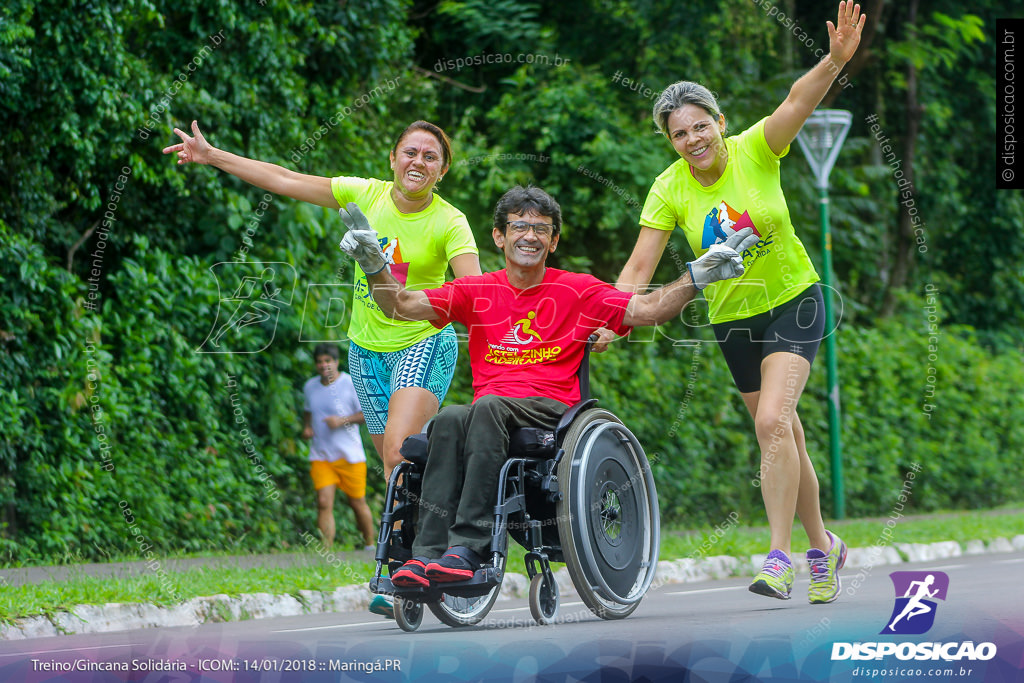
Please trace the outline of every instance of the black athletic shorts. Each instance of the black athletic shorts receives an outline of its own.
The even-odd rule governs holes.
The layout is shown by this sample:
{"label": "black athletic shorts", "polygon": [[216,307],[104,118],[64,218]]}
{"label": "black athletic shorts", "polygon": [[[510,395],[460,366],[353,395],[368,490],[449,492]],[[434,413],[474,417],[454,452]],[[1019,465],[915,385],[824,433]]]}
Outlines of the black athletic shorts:
{"label": "black athletic shorts", "polygon": [[825,322],[824,302],[820,286],[814,283],[791,300],[769,311],[744,319],[712,325],[718,344],[722,351],[738,389],[743,393],[759,391],[761,387],[761,361],[769,355],[778,352],[788,352],[800,355],[812,363],[824,334]]}

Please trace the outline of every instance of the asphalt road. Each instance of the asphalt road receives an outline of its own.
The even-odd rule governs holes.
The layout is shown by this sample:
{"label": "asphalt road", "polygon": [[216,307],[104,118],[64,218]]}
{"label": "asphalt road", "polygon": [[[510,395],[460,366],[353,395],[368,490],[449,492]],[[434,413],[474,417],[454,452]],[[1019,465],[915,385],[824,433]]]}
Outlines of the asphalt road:
{"label": "asphalt road", "polygon": [[[924,564],[901,564],[898,571],[943,572],[949,577],[946,600],[935,600],[934,625],[921,635],[878,635],[891,619],[896,597],[890,566],[844,571],[844,591],[838,603],[812,606],[806,602],[807,575],[799,576],[791,601],[778,601],[748,593],[746,578],[655,587],[630,618],[606,622],[593,616],[574,596],[564,600],[555,625],[535,626],[525,600],[499,601],[480,625],[458,630],[441,625],[428,611],[418,632],[403,633],[393,621],[355,612],[94,635],[70,636],[0,643],[0,681],[52,682],[61,681],[238,681],[265,683],[292,681],[710,681],[984,681],[1024,681],[1024,553],[964,557]],[[902,660],[899,653],[876,660],[832,660],[838,643],[876,642],[897,643],[956,643],[945,650],[956,661]],[[968,654],[992,655],[981,643],[993,643],[995,655],[972,662]],[[94,669],[123,666],[131,670],[107,672]]]}

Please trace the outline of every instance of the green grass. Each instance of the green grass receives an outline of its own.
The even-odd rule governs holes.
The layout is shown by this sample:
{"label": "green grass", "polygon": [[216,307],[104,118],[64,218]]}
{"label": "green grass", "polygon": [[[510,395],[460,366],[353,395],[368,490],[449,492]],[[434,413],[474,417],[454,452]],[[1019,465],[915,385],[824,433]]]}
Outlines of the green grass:
{"label": "green grass", "polygon": [[[374,564],[366,562],[331,565],[310,552],[307,565],[290,568],[240,568],[230,565],[228,559],[220,566],[178,571],[149,571],[133,576],[96,577],[73,573],[66,581],[0,587],[0,622],[10,623],[13,619],[72,610],[76,605],[114,602],[168,605],[196,597],[224,594],[235,596],[244,593],[298,594],[302,590],[330,592],[340,586],[366,582],[373,576]],[[890,543],[927,543],[950,540],[961,542],[977,539],[987,541],[1024,534],[1024,510],[1002,509],[908,517],[898,520],[892,530]],[[746,527],[728,524],[724,519],[717,533],[713,527],[701,530],[662,529],[660,560],[720,555],[745,557],[766,552],[768,539],[768,527]],[[887,518],[828,522],[828,528],[839,534],[850,547],[864,547],[879,544]],[[508,562],[507,571],[525,574],[522,552],[514,552]],[[807,538],[799,526],[794,526],[793,552],[807,548]]]}
{"label": "green grass", "polygon": [[0,622],[9,622],[17,618],[72,610],[76,605],[114,603],[150,603],[165,606],[187,601],[192,598],[222,594],[237,596],[243,593],[297,594],[302,590],[330,592],[341,586],[368,581],[373,576],[374,565],[370,563],[312,564],[317,556],[310,554],[310,565],[290,568],[242,568],[228,565],[197,568],[184,571],[147,571],[142,574],[121,577],[72,575],[65,581],[50,581],[19,586],[8,586],[0,590]]}

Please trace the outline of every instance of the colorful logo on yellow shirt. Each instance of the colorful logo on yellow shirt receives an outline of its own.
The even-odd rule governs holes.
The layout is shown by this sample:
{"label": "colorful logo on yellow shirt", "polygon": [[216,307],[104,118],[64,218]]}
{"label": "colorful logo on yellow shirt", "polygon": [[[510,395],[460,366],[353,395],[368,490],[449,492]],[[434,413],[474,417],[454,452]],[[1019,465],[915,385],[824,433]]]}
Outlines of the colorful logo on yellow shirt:
{"label": "colorful logo on yellow shirt", "polygon": [[[385,236],[377,238],[385,258],[385,262],[389,265],[391,274],[404,286],[407,284],[408,274],[410,263],[404,263],[398,238],[391,238]],[[373,299],[365,276],[357,279],[354,292],[356,300],[361,302],[367,307],[376,311],[380,311],[379,307]]]}
{"label": "colorful logo on yellow shirt", "polygon": [[705,219],[702,237],[702,248],[707,249],[712,245],[726,240],[727,236],[723,228],[729,228],[736,231],[746,227],[751,227],[756,235],[760,238],[760,234],[746,210],[741,214],[727,204],[724,200],[709,212]]}
{"label": "colorful logo on yellow shirt", "polygon": [[400,245],[397,237],[392,239],[385,236],[379,240],[386,262],[391,265],[390,272],[403,286],[407,283],[409,264],[403,261]]}

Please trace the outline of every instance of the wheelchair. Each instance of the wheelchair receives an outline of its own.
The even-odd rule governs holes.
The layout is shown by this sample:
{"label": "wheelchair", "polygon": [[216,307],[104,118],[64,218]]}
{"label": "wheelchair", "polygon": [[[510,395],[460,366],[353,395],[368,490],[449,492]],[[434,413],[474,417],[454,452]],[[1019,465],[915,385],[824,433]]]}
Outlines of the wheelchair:
{"label": "wheelchair", "polygon": [[647,458],[637,439],[615,415],[598,407],[589,392],[589,342],[578,373],[582,400],[568,409],[554,431],[529,427],[512,431],[507,460],[500,471],[489,559],[470,579],[424,587],[395,587],[389,577],[410,558],[427,450],[427,433],[408,436],[401,449],[404,459],[391,474],[375,552],[376,572],[369,586],[374,593],[394,596],[395,619],[402,631],[416,631],[422,620],[424,604],[443,623],[454,628],[477,624],[485,617],[499,595],[507,558],[509,535],[526,550],[525,563],[530,582],[529,604],[532,617],[539,625],[555,622],[559,606],[559,590],[549,563],[564,562],[579,597],[596,616],[608,620],[625,618],[635,610],[651,584],[658,560],[660,523],[657,493]]}

